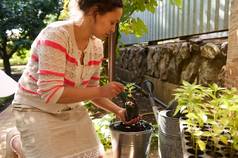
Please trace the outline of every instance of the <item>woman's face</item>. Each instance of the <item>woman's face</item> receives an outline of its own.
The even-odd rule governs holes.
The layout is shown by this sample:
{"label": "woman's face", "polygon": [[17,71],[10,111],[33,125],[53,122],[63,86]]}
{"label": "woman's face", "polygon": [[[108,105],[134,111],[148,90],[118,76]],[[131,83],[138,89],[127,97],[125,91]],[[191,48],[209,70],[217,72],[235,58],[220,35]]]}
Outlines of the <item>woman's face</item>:
{"label": "woman's face", "polygon": [[117,8],[112,11],[104,14],[103,15],[97,14],[95,18],[95,25],[92,27],[94,28],[93,33],[97,38],[104,39],[108,37],[111,33],[115,32],[116,27],[117,23],[119,23],[123,11],[122,8]]}

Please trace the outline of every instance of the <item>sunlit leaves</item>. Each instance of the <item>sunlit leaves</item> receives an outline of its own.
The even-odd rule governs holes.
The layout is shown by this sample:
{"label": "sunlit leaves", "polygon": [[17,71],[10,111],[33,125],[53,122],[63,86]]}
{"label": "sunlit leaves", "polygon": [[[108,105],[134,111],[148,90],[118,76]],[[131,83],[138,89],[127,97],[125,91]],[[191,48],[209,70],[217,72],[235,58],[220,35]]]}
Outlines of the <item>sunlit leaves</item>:
{"label": "sunlit leaves", "polygon": [[[225,144],[228,144],[228,142],[231,142],[232,147],[236,149],[237,148],[238,140],[238,93],[237,89],[233,88],[232,89],[228,89],[220,87],[216,84],[212,84],[206,87],[201,85],[193,84],[183,81],[182,85],[176,89],[175,93],[175,97],[178,102],[178,105],[175,114],[179,112],[186,115],[186,119],[185,121],[187,125],[187,130],[191,133],[194,140],[202,151],[204,149],[206,141],[199,139],[202,137],[209,137],[214,143],[214,145],[217,145],[219,141]],[[207,130],[203,131],[204,127]]]}
{"label": "sunlit leaves", "polygon": [[111,114],[107,114],[105,115],[101,118],[95,119],[93,119],[93,123],[98,136],[99,136],[99,138],[101,142],[106,150],[110,148],[111,148],[111,136],[109,126],[112,120],[115,119],[115,115]]}
{"label": "sunlit leaves", "polygon": [[143,34],[148,32],[147,26],[144,23],[140,18],[129,18],[128,20],[123,23],[120,24],[120,31],[123,32],[128,35],[129,34],[133,34],[137,37],[141,37]]}
{"label": "sunlit leaves", "polygon": [[170,3],[175,5],[179,7],[180,9],[182,7],[183,1],[184,0],[170,0]]}
{"label": "sunlit leaves", "polygon": [[201,150],[204,151],[206,147],[206,143],[203,141],[199,139],[198,138],[197,143],[198,145]]}

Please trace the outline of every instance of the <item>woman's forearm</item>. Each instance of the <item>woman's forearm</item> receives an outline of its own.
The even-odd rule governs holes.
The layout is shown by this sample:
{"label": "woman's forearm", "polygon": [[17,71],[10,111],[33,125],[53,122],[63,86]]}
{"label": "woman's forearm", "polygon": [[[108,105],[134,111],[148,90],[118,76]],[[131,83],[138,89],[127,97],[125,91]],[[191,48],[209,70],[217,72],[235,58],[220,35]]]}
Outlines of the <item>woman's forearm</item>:
{"label": "woman's forearm", "polygon": [[102,97],[101,95],[100,88],[98,87],[79,88],[71,87],[65,87],[63,93],[59,99],[57,103],[65,104],[69,103],[73,103],[88,100],[93,100],[91,99]]}
{"label": "woman's forearm", "polygon": [[[104,98],[102,97],[108,98],[112,98],[116,96],[121,92],[124,90],[124,86],[120,83],[116,82],[111,82],[106,85],[98,87],[88,87],[84,88],[68,87],[64,87],[64,90],[57,103],[65,104],[69,103],[73,103],[87,100],[91,100],[99,98]],[[105,102],[110,102],[109,100]],[[114,106],[116,106],[115,103]],[[106,104],[109,105],[108,103]],[[101,102],[100,100],[99,102]]]}

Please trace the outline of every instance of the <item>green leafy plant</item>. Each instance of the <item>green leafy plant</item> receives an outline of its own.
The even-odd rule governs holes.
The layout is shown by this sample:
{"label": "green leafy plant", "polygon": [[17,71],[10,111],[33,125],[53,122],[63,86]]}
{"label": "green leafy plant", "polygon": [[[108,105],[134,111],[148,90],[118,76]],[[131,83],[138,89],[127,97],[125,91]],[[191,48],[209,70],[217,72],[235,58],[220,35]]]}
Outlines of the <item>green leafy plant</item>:
{"label": "green leafy plant", "polygon": [[106,72],[107,66],[107,62],[105,61],[103,61],[102,64],[100,76],[100,85],[102,86],[107,84],[108,82],[109,84],[109,78]]}
{"label": "green leafy plant", "polygon": [[159,136],[158,131],[159,125],[157,124],[152,124],[154,130],[153,131],[152,135],[151,142],[150,146],[152,150],[157,150],[158,148],[158,142]]}
{"label": "green leafy plant", "polygon": [[113,114],[108,114],[104,115],[102,118],[94,119],[93,120],[94,126],[101,142],[104,146],[105,150],[110,149],[111,147],[111,136],[109,127],[112,120],[113,121],[115,119],[115,115]]}
{"label": "green leafy plant", "polygon": [[134,92],[135,88],[135,83],[127,83],[125,86],[125,92],[126,92],[128,97],[133,97],[133,94],[135,91]]}
{"label": "green leafy plant", "polygon": [[128,101],[129,100],[134,100],[133,92],[134,94],[135,92],[135,83],[127,83],[124,87],[124,93],[123,91],[120,95],[124,102]]}
{"label": "green leafy plant", "polygon": [[123,92],[120,94],[122,98],[124,103],[123,106],[126,110],[126,118],[128,121],[138,116],[139,114],[139,110],[137,104],[133,95],[134,95],[135,91],[135,83],[127,83],[125,86],[125,92]]}
{"label": "green leafy plant", "polygon": [[207,87],[201,85],[193,84],[183,81],[181,88],[176,89],[175,98],[178,102],[177,108],[174,114],[175,115],[179,112],[185,115],[185,119],[181,121],[187,125],[187,130],[191,135],[194,143],[193,145],[196,149],[198,148],[203,151],[205,150],[207,145],[208,141],[212,142],[214,147],[214,152],[216,152],[216,147],[219,146],[219,142],[231,147],[231,152],[235,152],[235,150],[238,150],[238,135],[237,133],[238,129],[238,125],[237,121],[238,117],[238,92],[236,88],[229,89],[221,87],[215,84],[212,84]]}

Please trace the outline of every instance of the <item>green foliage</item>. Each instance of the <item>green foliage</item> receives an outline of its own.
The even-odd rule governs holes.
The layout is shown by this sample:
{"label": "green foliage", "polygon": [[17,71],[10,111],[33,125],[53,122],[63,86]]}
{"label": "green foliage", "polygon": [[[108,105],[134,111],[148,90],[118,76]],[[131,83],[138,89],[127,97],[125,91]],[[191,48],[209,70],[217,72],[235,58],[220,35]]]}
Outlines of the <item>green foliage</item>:
{"label": "green foliage", "polygon": [[[120,31],[123,32],[128,35],[129,34],[133,34],[138,38],[142,36],[146,33],[148,32],[148,28],[140,18],[136,18],[132,17],[133,13],[137,12],[141,12],[148,11],[152,13],[155,13],[156,9],[159,4],[159,1],[157,0],[125,0],[123,1],[124,5],[124,14],[121,20],[120,27]],[[170,0],[171,4],[177,5],[177,6],[181,8],[182,4],[182,0]]]}
{"label": "green foliage", "polygon": [[[51,22],[57,19],[61,10],[62,2],[61,0],[23,0],[25,1],[19,0],[2,0],[0,4],[0,57],[4,60],[9,60],[16,51],[21,57],[25,51],[20,50],[29,49],[33,39],[35,38],[43,27],[45,27],[48,22]],[[9,65],[4,65],[6,70],[6,66],[8,66],[7,70],[10,70]]]}
{"label": "green foliage", "polygon": [[24,49],[21,49],[14,54],[12,58],[14,59],[18,59],[19,57],[19,60],[26,60],[30,55],[29,49],[28,49],[22,48]]}
{"label": "green foliage", "polygon": [[100,86],[106,85],[109,81],[109,78],[106,73],[107,63],[104,61],[103,61],[100,74]]}
{"label": "green foliage", "polygon": [[128,97],[132,97],[133,92],[134,94],[135,87],[135,83],[127,83],[125,86],[125,94],[126,92]]}
{"label": "green foliage", "polygon": [[91,101],[84,101],[84,107],[88,109],[86,110],[88,110],[90,115],[91,111],[93,111],[91,112],[95,111],[96,108]]}
{"label": "green foliage", "polygon": [[69,3],[69,0],[64,0],[63,9],[60,14],[59,19],[63,19],[61,20],[66,19],[69,17],[69,11],[68,7]]}
{"label": "green foliage", "polygon": [[5,97],[0,97],[0,106],[2,106],[7,102],[8,102],[12,101],[13,97],[13,95]]}
{"label": "green foliage", "polygon": [[[33,39],[46,24],[44,21],[49,14],[59,14],[59,13],[61,9],[62,2],[59,0],[23,0],[25,1],[19,0],[2,0],[0,6],[1,7],[0,14],[2,17],[0,21],[0,25],[1,39],[5,38],[4,37],[12,39],[9,37],[3,36],[5,35],[7,30],[11,31],[16,30],[20,30],[19,35],[14,37],[13,39],[22,39],[22,40]],[[13,42],[21,42],[18,40]],[[25,36],[25,38],[22,38],[22,36]]]}
{"label": "green foliage", "polygon": [[158,142],[159,136],[158,131],[159,125],[158,124],[154,124],[152,125],[154,130],[153,129],[152,135],[150,147],[151,147],[151,150],[157,150],[158,148]]}
{"label": "green foliage", "polygon": [[133,34],[137,37],[141,37],[142,36],[146,33],[149,31],[143,21],[139,18],[133,18],[132,15],[133,13],[138,12],[143,12],[147,10],[152,13],[155,13],[156,8],[158,4],[157,1],[158,0],[125,0],[123,1],[124,5],[124,13],[122,19],[121,18],[120,28],[119,28],[121,32],[123,32],[127,34]]}
{"label": "green foliage", "polygon": [[46,24],[49,24],[59,19],[58,15],[59,16],[60,15],[54,14],[48,14],[50,15],[46,15],[44,20],[42,21]]}
{"label": "green foliage", "polygon": [[148,28],[147,27],[144,23],[140,18],[130,18],[128,19],[123,23],[120,24],[120,31],[125,33],[126,35],[133,34],[137,37],[138,37],[138,38],[142,36],[143,34],[148,32]]}
{"label": "green foliage", "polygon": [[[14,54],[13,55],[11,59],[10,58],[10,63],[12,66],[19,65],[26,65],[29,57],[30,55],[29,50],[25,49],[21,49],[23,50],[20,50]],[[0,59],[0,67],[3,67],[3,61],[4,60]]]}
{"label": "green foliage", "polygon": [[[238,129],[238,125],[237,121],[238,117],[238,92],[236,88],[228,89],[219,86],[215,84],[212,84],[207,87],[199,85],[187,83],[185,80],[180,88],[176,89],[175,98],[178,102],[178,105],[175,114],[179,112],[185,114],[187,119],[184,121],[188,128],[188,130],[192,135],[198,146],[201,150],[205,150],[207,140],[201,139],[203,137],[210,137],[212,140],[215,146],[218,145],[219,141],[223,142],[224,144],[228,144],[230,141],[232,147],[237,150],[238,144],[238,135],[237,133]],[[202,131],[205,126],[209,130]]]}
{"label": "green foliage", "polygon": [[180,9],[182,7],[183,1],[184,0],[170,0],[170,3],[179,7]]}
{"label": "green foliage", "polygon": [[104,146],[105,150],[110,149],[111,147],[111,136],[109,126],[112,120],[113,121],[115,119],[115,115],[113,114],[108,114],[106,115],[105,115],[101,118],[95,119],[93,120],[94,126],[99,137],[101,142]]}

